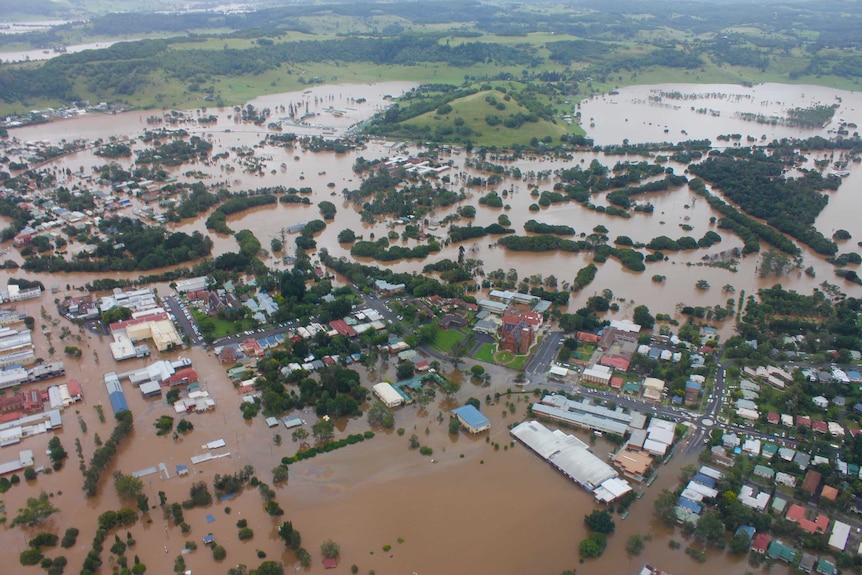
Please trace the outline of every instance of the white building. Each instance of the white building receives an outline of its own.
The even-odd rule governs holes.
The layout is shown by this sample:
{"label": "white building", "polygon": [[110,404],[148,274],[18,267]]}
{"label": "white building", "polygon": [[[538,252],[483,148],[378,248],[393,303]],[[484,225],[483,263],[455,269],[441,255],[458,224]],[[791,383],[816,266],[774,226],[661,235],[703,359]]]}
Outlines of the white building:
{"label": "white building", "polygon": [[392,385],[386,382],[380,382],[372,387],[373,392],[387,407],[391,408],[399,406],[403,404],[403,398],[392,386]]}
{"label": "white building", "polygon": [[835,521],[833,527],[829,540],[829,546],[840,551],[844,551],[849,535],[851,527],[847,524],[840,521]]}

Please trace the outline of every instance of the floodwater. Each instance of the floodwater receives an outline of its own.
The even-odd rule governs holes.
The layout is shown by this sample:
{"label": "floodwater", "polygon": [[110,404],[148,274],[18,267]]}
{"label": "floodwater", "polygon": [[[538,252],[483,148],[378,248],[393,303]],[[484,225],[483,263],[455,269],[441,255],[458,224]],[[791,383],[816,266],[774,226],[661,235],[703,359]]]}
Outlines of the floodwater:
{"label": "floodwater", "polygon": [[[572,225],[578,233],[589,233],[595,225],[605,225],[612,240],[620,234],[645,243],[658,235],[699,237],[714,228],[724,240],[709,249],[667,254],[668,261],[648,265],[645,273],[631,273],[614,260],[603,263],[593,284],[571,298],[570,309],[578,309],[590,295],[609,288],[620,302],[619,316],[626,316],[633,305],[644,303],[655,313],[674,314],[678,304],[706,306],[723,305],[730,298],[781,282],[786,288],[809,292],[825,280],[854,295],[862,289],[835,276],[832,265],[803,246],[802,266],[782,277],[758,278],[759,257],[751,254],[738,262],[736,271],[704,266],[704,258],[720,259],[743,244],[739,238],[710,224],[711,208],[686,188],[651,194],[647,199],[656,207],[653,214],[633,213],[629,220],[591,211],[574,202],[554,205],[534,213],[527,209],[536,200],[528,186],[551,190],[555,181],[552,176],[542,178],[539,173],[599,161],[609,166],[626,158],[583,153],[570,160],[530,157],[513,162],[489,158],[495,163],[516,165],[525,176],[520,181],[506,178],[496,188],[510,209],[481,207],[477,200],[490,190],[465,188],[466,179],[478,173],[465,165],[465,153],[441,155],[440,162],[451,162],[449,189],[466,192],[466,203],[478,207],[475,225],[489,225],[504,213],[521,233],[526,220]],[[759,140],[793,136],[827,135],[839,120],[860,124],[861,94],[811,86],[764,85],[754,87],[681,85],[627,88],[612,96],[593,97],[578,106],[590,134],[599,144],[701,138],[736,133]],[[320,217],[315,203],[327,199],[339,208],[335,219],[316,239],[334,255],[349,257],[349,246],[337,244],[336,235],[346,227],[367,238],[400,230],[387,218],[372,224],[360,222],[360,208],[344,201],[340,191],[358,187],[361,180],[351,169],[357,158],[374,159],[395,155],[385,142],[370,142],[365,149],[340,154],[312,152],[261,145],[269,129],[238,122],[234,110],[197,109],[188,113],[189,122],[178,126],[209,139],[214,145],[213,153],[230,152],[230,158],[184,165],[168,170],[179,179],[199,179],[211,187],[237,190],[279,185],[312,188],[311,206],[293,204],[263,207],[229,217],[229,224],[234,230],[253,229],[265,248],[290,225]],[[340,134],[389,104],[388,95],[399,95],[413,85],[403,82],[365,85],[314,86],[303,92],[265,96],[251,102],[257,109],[271,108],[271,120],[283,119],[289,106],[313,115],[302,125],[284,125],[284,130],[304,134]],[[494,245],[494,237],[464,243],[468,257],[481,260],[483,271],[516,268],[520,277],[554,275],[559,282],[570,282],[580,268],[591,262],[591,254],[539,253],[512,253]],[[68,141],[78,138],[133,138],[149,127],[146,119],[159,113],[150,111],[110,115],[91,115],[12,131],[12,135],[22,141]],[[852,162],[838,192],[829,192],[830,201],[815,225],[827,235],[842,227],[854,236],[840,246],[841,252],[853,251],[862,231],[854,215],[862,205],[858,191],[862,182],[862,170]],[[759,124],[740,119],[734,112],[773,115],[793,107],[806,107],[818,103],[839,104],[833,125],[814,130]],[[51,163],[61,181],[70,186],[106,161],[87,149]],[[444,258],[457,259],[459,246],[453,243],[424,261],[414,260],[379,264],[402,272],[420,272],[427,263]],[[204,216],[171,227],[179,231],[207,233]],[[237,249],[233,237],[213,235],[215,255]],[[427,217],[430,225],[455,211],[458,205],[435,211]],[[200,126],[195,118],[213,113],[219,119],[214,125]],[[80,286],[89,279],[70,274],[59,281]],[[709,290],[694,290],[694,284],[703,278],[712,286]],[[252,151],[251,162],[238,157],[237,150]],[[801,272],[809,265],[817,272],[813,279]],[[649,281],[654,274],[667,277],[663,284]],[[672,162],[667,164],[680,174],[686,167]],[[445,228],[427,231],[445,239]],[[409,148],[401,154],[418,153],[418,148]],[[606,203],[602,196],[594,197],[595,204]],[[131,168],[130,160],[121,160],[121,166]],[[733,286],[735,293],[723,291],[723,286]],[[66,167],[72,171],[68,178],[61,173]],[[84,247],[70,245],[71,254]],[[294,247],[287,235],[287,252]],[[697,113],[701,107],[715,113]]]}
{"label": "floodwater", "polygon": [[[604,558],[578,565],[577,544],[584,535],[582,519],[594,506],[590,497],[518,444],[511,448],[506,425],[525,417],[526,402],[516,403],[516,414],[503,417],[503,405],[482,408],[492,420],[491,443],[462,435],[453,440],[435,417],[452,406],[439,400],[424,412],[409,406],[395,415],[405,434],[381,433],[371,441],[293,465],[289,485],[277,489],[279,501],[315,561],[309,572],[320,573],[319,544],[329,537],[341,544],[342,563],[381,573],[556,573],[577,567],[579,573],[635,573],[645,561],[678,575],[704,568],[667,544],[672,533],[652,521],[652,503],[660,489],[674,486],[679,469],[688,462],[675,457],[625,521],[620,521]],[[173,478],[145,477],[145,491],[154,505],[163,490],[170,502],[186,499],[191,482],[235,471],[248,464],[268,483],[272,466],[298,448],[286,430],[267,429],[261,417],[247,423],[240,418],[239,399],[214,356],[196,348],[164,355],[189,357],[218,406],[214,412],[190,417],[196,428],[184,438],[156,437],[153,422],[173,410],[162,400],[143,400],[133,388],[126,391],[135,419],[135,431],[105,473],[98,498],[83,497],[74,440],[79,437],[87,461],[94,450],[96,434],[106,439],[112,430],[110,407],[102,380],[103,372],[131,370],[145,360],[113,363],[105,339],[86,334],[56,316],[53,299],[64,297],[66,285],[81,286],[95,277],[131,277],[127,274],[25,274],[61,291],[16,306],[37,320],[35,338],[41,358],[60,359],[64,345],[77,345],[85,352],[81,360],[66,360],[68,378],[83,382],[85,402],[66,411],[60,438],[70,457],[64,470],[10,490],[3,498],[10,516],[40,489],[52,494],[60,511],[44,527],[60,533],[72,525],[82,530],[75,548],[62,551],[76,570],[87,553],[99,513],[120,507],[109,476],[117,469],[129,473],[165,462]],[[383,142],[372,142],[363,150],[338,155],[258,146],[267,130],[235,122],[233,109],[190,112],[219,115],[216,126],[182,125],[212,140],[217,153],[246,145],[262,165],[253,173],[246,172],[233,151],[227,160],[176,167],[171,174],[183,179],[190,170],[203,172],[205,183],[237,190],[276,185],[312,188],[311,202],[334,201],[339,213],[316,241],[337,256],[350,254],[335,238],[347,226],[365,237],[390,232],[391,222],[361,223],[357,209],[343,200],[339,191],[360,185],[351,168],[358,157],[373,159],[393,155]],[[138,544],[128,555],[138,554],[152,572],[169,572],[185,540],[197,541],[200,549],[185,556],[187,567],[198,572],[223,571],[234,564],[259,565],[258,550],[292,565],[296,558],[278,540],[274,521],[263,512],[260,495],[251,489],[233,500],[184,513],[192,531],[186,536],[166,524],[159,509],[130,529]],[[719,230],[724,240],[712,249],[679,254],[636,275],[612,260],[602,265],[593,285],[571,299],[573,310],[588,296],[607,288],[623,299],[618,317],[627,317],[634,302],[647,304],[654,313],[673,313],[676,304],[721,305],[730,295],[720,289],[726,283],[749,294],[776,281],[756,278],[757,257],[741,260],[738,273],[695,265],[703,255],[742,246],[737,238]],[[611,238],[624,234],[644,243],[656,235],[701,237],[709,228],[710,208],[684,188],[650,196],[656,212],[622,221],[569,203],[530,213],[528,183],[550,190],[554,180],[505,180],[497,189],[507,191],[508,210],[479,207],[478,199],[486,190],[466,190],[468,204],[477,205],[476,225],[488,225],[504,212],[518,231],[528,219],[571,225],[580,233],[605,224]],[[590,134],[600,143],[686,138],[675,135],[685,128],[691,138],[733,133],[781,137],[783,127],[766,127],[730,117],[689,112],[689,101],[672,110],[649,99],[650,88],[637,87],[581,104],[582,117],[595,119]],[[316,86],[307,92],[268,96],[255,101],[255,107],[302,106],[318,113],[306,127],[284,129],[301,133],[340,133],[387,104],[386,94],[397,95],[411,86],[405,82],[360,86]],[[676,86],[665,91],[754,94],[736,101],[741,108],[798,107],[842,98],[836,117],[859,124],[860,94],[811,87],[769,85],[755,88]],[[135,137],[147,128],[148,111],[109,116],[94,115],[11,131],[20,141]],[[570,281],[590,256],[567,254],[510,254],[487,239],[466,245],[469,257],[481,258],[485,270],[516,268],[520,276],[553,274],[561,281]],[[265,247],[286,226],[319,217],[318,207],[280,204],[231,216],[227,223],[235,230],[252,229]],[[854,235],[841,251],[852,251],[862,232],[852,214],[859,213],[861,173],[855,164],[817,223],[824,234],[842,226]],[[839,281],[821,258],[805,250],[803,265],[816,268],[816,280],[796,272],[780,280],[786,287],[808,292],[825,279],[858,296],[860,288]],[[199,465],[190,477],[175,478],[175,466],[204,451],[202,444],[223,437],[232,456]],[[65,183],[71,186],[105,161],[86,150],[50,163],[49,169],[72,171]],[[523,173],[551,170],[597,158],[610,166],[620,160],[584,153],[569,161],[529,158],[517,162]],[[467,382],[455,399],[480,398],[511,388],[511,373],[491,365],[492,386],[480,389]],[[4,530],[0,559],[13,566],[35,530]],[[44,453],[50,435],[41,435],[0,451],[0,461],[12,460],[19,449],[33,449],[37,465],[49,465]],[[747,569],[745,561],[720,554],[711,557],[706,568],[739,575]],[[211,531],[228,550],[228,558],[218,567],[199,540]],[[473,170],[464,167],[464,153],[441,158],[452,161],[451,187],[459,191]],[[642,556],[629,560],[624,551],[625,540],[633,533],[653,535]],[[414,432],[435,451],[430,459],[408,449],[407,437]],[[256,534],[250,542],[239,542],[235,522],[245,517]],[[237,250],[233,237],[214,236],[214,254]],[[380,364],[374,375],[362,374],[368,385],[393,374],[395,368]],[[399,271],[419,271],[428,262],[406,261],[385,264]],[[172,229],[204,232],[206,214]],[[365,421],[339,422],[339,434],[365,431]],[[457,257],[458,246],[452,245],[428,260]],[[728,98],[704,98],[706,107],[718,109]],[[454,205],[428,216],[433,222],[456,210]],[[109,423],[98,422],[95,404],[103,404]],[[713,288],[696,293],[694,283],[703,277]],[[71,326],[72,340],[59,340],[62,326]],[[654,273],[668,277],[663,286],[649,281]],[[599,439],[595,451],[604,454],[610,448]],[[110,543],[101,555],[107,570]],[[280,447],[272,439],[277,432],[284,438]],[[78,423],[78,415],[87,423],[86,434]],[[802,136],[821,132],[792,130]]]}
{"label": "floodwater", "polygon": [[[691,571],[695,565],[681,550],[670,550],[666,543],[672,532],[652,521],[652,502],[660,489],[673,486],[681,466],[692,461],[674,458],[624,522],[617,517],[617,529],[603,558],[578,565],[577,544],[585,535],[582,517],[595,507],[591,497],[518,443],[513,445],[506,426],[524,418],[529,396],[514,396],[515,414],[508,412],[504,401],[484,406],[485,396],[511,388],[510,373],[491,365],[492,383],[482,388],[466,381],[454,400],[439,399],[425,408],[413,406],[396,410],[396,425],[406,433],[380,432],[372,440],[290,466],[290,482],[277,488],[277,500],[286,513],[278,521],[265,514],[261,496],[251,487],[234,499],[183,512],[191,531],[185,536],[156,508],[128,530],[138,543],[127,555],[138,555],[151,572],[169,572],[185,541],[196,541],[199,548],[183,557],[192,572],[220,572],[236,564],[259,565],[258,551],[292,566],[296,560],[277,536],[276,527],[284,520],[293,521],[314,561],[307,573],[322,573],[318,545],[330,537],[341,545],[342,563],[381,573],[556,573],[576,567],[580,573],[635,573],[643,562],[654,563],[677,574]],[[180,440],[156,436],[153,424],[160,415],[174,415],[163,399],[145,400],[126,383],[126,396],[135,418],[135,430],[104,473],[99,495],[89,500],[83,496],[74,440],[80,439],[86,460],[92,455],[97,433],[103,440],[111,433],[111,409],[100,377],[107,370],[125,371],[144,365],[144,359],[115,364],[109,357],[105,339],[72,330],[73,343],[85,350],[82,360],[66,360],[68,378],[83,382],[85,401],[66,410],[60,439],[70,456],[63,470],[11,489],[3,496],[10,518],[26,499],[44,489],[61,510],[39,528],[6,530],[0,560],[15,564],[28,539],[45,530],[60,533],[73,525],[81,530],[75,548],[47,552],[49,556],[65,555],[75,570],[89,549],[99,513],[121,507],[110,478],[117,469],[127,474],[164,462],[172,478],[144,477],[144,490],[153,506],[162,490],[170,503],[184,500],[194,481],[211,483],[215,474],[232,474],[245,465],[253,465],[262,480],[271,484],[270,469],[298,449],[288,430],[266,427],[262,417],[245,423],[239,413],[240,399],[215,357],[195,348],[161,356],[166,358],[189,357],[218,406],[213,412],[188,416],[196,428]],[[453,439],[436,416],[470,397],[479,398],[492,423],[489,442],[462,434]],[[3,461],[12,458],[20,448],[33,449],[37,465],[48,465],[45,454],[49,433],[2,450]],[[224,438],[229,457],[192,466],[188,458],[204,452],[203,443]],[[19,304],[18,309],[51,326],[57,317],[44,300]],[[630,560],[624,553],[625,540],[633,533],[654,536],[641,556]],[[212,532],[229,556],[219,567],[200,542],[205,534]],[[408,448],[408,437],[414,433],[435,452],[428,458]],[[727,573],[743,573],[744,562],[715,557],[708,565],[720,564]],[[365,421],[338,421],[339,435],[366,431]],[[243,518],[254,531],[254,539],[240,543],[235,522]],[[601,457],[612,448],[600,437],[593,449]],[[375,377],[393,376],[394,366],[378,365]],[[68,344],[57,339],[64,320],[51,329],[54,347]],[[191,475],[177,478],[175,465],[189,464]],[[109,422],[100,424],[94,405],[104,407]],[[44,350],[49,345],[45,335],[37,329],[37,345]],[[101,557],[108,569],[112,534]],[[316,417],[300,413],[310,427]],[[377,381],[362,370],[364,383]],[[283,438],[281,447],[273,441],[276,432]],[[49,317],[40,318],[43,304]],[[76,420],[86,421],[86,433]]]}

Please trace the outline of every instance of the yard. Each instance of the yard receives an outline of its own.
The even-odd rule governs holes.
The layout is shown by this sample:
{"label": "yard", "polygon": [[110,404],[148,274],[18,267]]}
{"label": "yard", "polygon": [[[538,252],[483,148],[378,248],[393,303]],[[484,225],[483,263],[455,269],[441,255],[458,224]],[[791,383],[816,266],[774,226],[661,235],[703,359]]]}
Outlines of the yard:
{"label": "yard", "polygon": [[437,331],[434,341],[432,344],[433,347],[445,353],[449,353],[454,345],[466,337],[464,333],[456,329],[451,329],[447,330],[441,329]]}
{"label": "yard", "polygon": [[488,363],[493,363],[516,370],[522,370],[529,356],[527,355],[515,355],[508,351],[497,351],[497,345],[492,343],[488,343],[481,346],[473,357],[474,359]]}
{"label": "yard", "polygon": [[252,328],[252,323],[250,319],[246,319],[240,322],[234,322],[206,315],[192,307],[190,310],[194,320],[198,325],[203,335],[215,339],[242,332]]}

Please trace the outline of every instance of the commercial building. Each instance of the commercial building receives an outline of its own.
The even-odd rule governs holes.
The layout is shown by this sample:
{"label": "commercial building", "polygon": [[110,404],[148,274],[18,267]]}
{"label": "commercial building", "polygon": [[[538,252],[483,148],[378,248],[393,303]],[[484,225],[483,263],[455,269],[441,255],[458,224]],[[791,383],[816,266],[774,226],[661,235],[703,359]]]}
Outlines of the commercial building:
{"label": "commercial building", "polygon": [[595,366],[587,368],[583,371],[581,379],[586,382],[604,386],[608,386],[613,375],[613,371],[610,367],[602,365],[595,365]]}
{"label": "commercial building", "polygon": [[457,418],[462,426],[473,435],[490,429],[490,420],[472,405],[466,405],[455,409],[452,412]]}
{"label": "commercial building", "polygon": [[382,382],[373,386],[372,390],[375,396],[377,396],[387,407],[392,408],[402,405],[403,399],[401,395],[394,389],[392,385],[386,382]]}
{"label": "commercial building", "polygon": [[643,383],[643,397],[648,400],[655,401],[660,401],[666,383],[658,378],[646,377]]}
{"label": "commercial building", "polygon": [[526,421],[509,430],[512,435],[569,478],[595,496],[598,501],[608,503],[631,491],[631,487],[623,480],[619,479],[618,474],[614,469],[589,451],[587,445],[577,438],[557,430],[551,430],[536,421]]}
{"label": "commercial building", "polygon": [[533,404],[532,409],[535,414],[575,426],[598,431],[617,434],[621,436],[625,435],[632,420],[632,416],[624,412],[621,408],[611,409],[593,404],[586,400],[580,402],[569,400],[564,396],[558,395],[545,395],[539,403]]}

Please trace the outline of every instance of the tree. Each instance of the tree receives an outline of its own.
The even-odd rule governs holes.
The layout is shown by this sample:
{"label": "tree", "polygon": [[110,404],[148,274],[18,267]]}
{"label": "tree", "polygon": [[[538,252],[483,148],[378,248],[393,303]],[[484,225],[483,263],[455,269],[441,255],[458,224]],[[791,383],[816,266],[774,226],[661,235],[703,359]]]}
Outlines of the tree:
{"label": "tree", "polygon": [[414,363],[410,361],[403,361],[398,364],[396,372],[398,380],[402,380],[411,378],[414,374]]}
{"label": "tree", "polygon": [[592,531],[605,534],[611,534],[615,529],[615,524],[609,512],[602,510],[594,510],[591,514],[584,516],[584,524]]}
{"label": "tree", "polygon": [[633,556],[638,555],[644,550],[645,544],[643,539],[640,534],[635,534],[630,536],[626,544],[626,550],[629,556]]}
{"label": "tree", "polygon": [[382,427],[386,429],[391,429],[394,427],[395,419],[393,414],[382,401],[377,401],[372,404],[367,413],[368,424],[373,427]]}
{"label": "tree", "polygon": [[120,471],[116,471],[113,476],[114,478],[114,485],[118,495],[121,500],[131,500],[136,499],[143,489],[143,484],[142,480],[131,475],[125,475]]}
{"label": "tree", "polygon": [[256,575],[284,575],[284,569],[282,563],[274,561],[264,561],[255,571]]}
{"label": "tree", "polygon": [[457,435],[459,432],[461,427],[460,422],[456,417],[450,417],[449,424],[449,434],[453,435]]}
{"label": "tree", "polygon": [[337,559],[340,554],[340,548],[338,544],[331,539],[328,539],[321,544],[321,553],[324,558],[331,559]]}
{"label": "tree", "polygon": [[655,323],[655,319],[650,312],[647,306],[643,305],[639,305],[634,308],[633,312],[634,314],[633,319],[634,323],[641,325],[642,328],[648,330],[653,328]]}
{"label": "tree", "polygon": [[223,561],[226,557],[226,551],[224,547],[220,545],[216,545],[213,549],[213,558],[217,561]]}
{"label": "tree", "polygon": [[724,527],[720,515],[717,511],[707,511],[698,520],[694,533],[696,539],[705,543],[722,549],[726,544]]}
{"label": "tree", "polygon": [[741,531],[736,533],[732,539],[730,545],[730,552],[736,554],[744,554],[748,552],[751,546],[751,539],[747,533]]}
{"label": "tree", "polygon": [[32,466],[28,466],[24,471],[24,476],[25,480],[30,481],[34,480],[37,478],[37,474],[35,470]]}
{"label": "tree", "polygon": [[654,509],[656,517],[668,525],[673,526],[676,524],[676,515],[675,511],[676,503],[676,498],[673,493],[666,489],[662,489],[654,504]]}
{"label": "tree", "polygon": [[355,242],[356,238],[355,232],[348,228],[346,228],[338,233],[337,239],[339,243],[351,243]]}
{"label": "tree", "polygon": [[288,480],[289,476],[289,471],[287,465],[278,465],[272,469],[273,479],[273,484],[279,484],[284,482]]}
{"label": "tree", "polygon": [[41,492],[38,498],[28,498],[24,508],[19,508],[18,513],[9,525],[13,527],[19,525],[29,527],[41,524],[43,522],[54,513],[59,510],[51,504],[47,493]]}
{"label": "tree", "polygon": [[331,441],[334,435],[334,424],[329,420],[325,419],[321,419],[312,425],[312,434],[319,443],[326,443]]}

